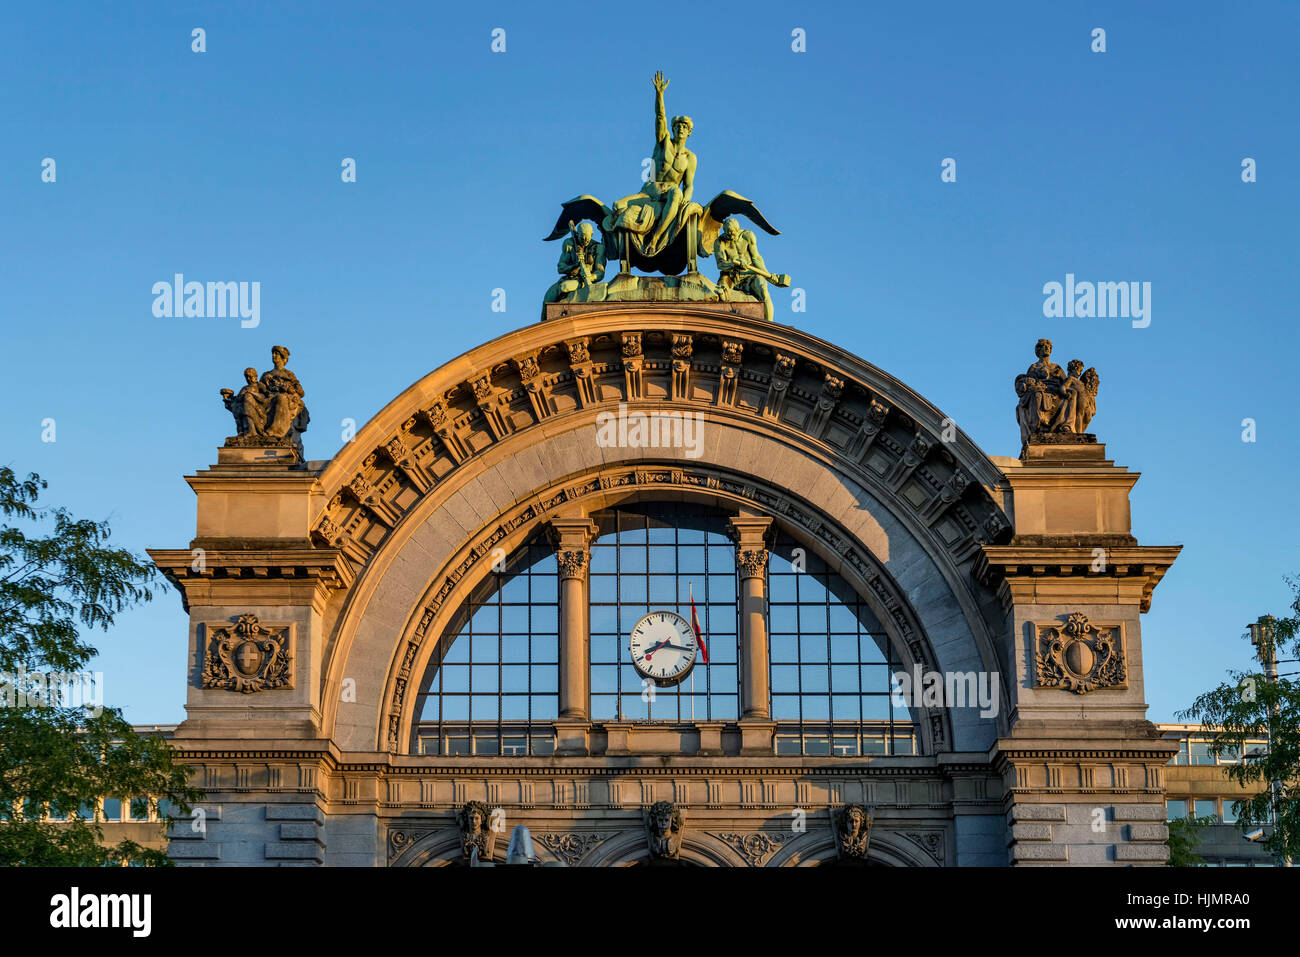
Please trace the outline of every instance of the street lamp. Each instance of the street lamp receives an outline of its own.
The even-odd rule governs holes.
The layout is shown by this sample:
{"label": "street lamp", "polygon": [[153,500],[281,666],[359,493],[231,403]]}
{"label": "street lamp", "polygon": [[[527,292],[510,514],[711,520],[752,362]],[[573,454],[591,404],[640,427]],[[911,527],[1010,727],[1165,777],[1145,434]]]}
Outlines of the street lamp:
{"label": "street lamp", "polygon": [[[1263,668],[1266,679],[1272,684],[1276,684],[1278,680],[1278,664],[1276,656],[1276,619],[1270,615],[1263,615],[1255,622],[1247,625],[1252,645]],[[1272,753],[1272,725],[1280,716],[1280,703],[1275,700],[1270,709],[1272,719],[1269,725],[1266,753]],[[1278,782],[1270,777],[1269,784],[1271,811],[1275,811],[1280,800]],[[1258,829],[1246,835],[1247,839],[1255,841],[1262,839],[1263,829]],[[1293,866],[1290,855],[1282,855],[1283,866],[1288,867]]]}

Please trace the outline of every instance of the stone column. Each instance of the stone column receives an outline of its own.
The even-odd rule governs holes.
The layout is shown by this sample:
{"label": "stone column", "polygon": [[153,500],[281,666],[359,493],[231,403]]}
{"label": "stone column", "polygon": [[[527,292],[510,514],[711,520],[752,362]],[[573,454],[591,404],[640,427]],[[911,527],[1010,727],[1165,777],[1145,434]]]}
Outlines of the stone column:
{"label": "stone column", "polygon": [[769,517],[741,515],[730,519],[733,536],[737,544],[736,559],[739,573],[741,714],[742,752],[755,753],[770,753],[773,724],[770,720],[769,691],[769,658],[767,634],[765,572],[769,555],[764,539],[773,519]]}
{"label": "stone column", "polygon": [[587,731],[589,727],[589,676],[590,670],[588,592],[589,546],[596,530],[595,522],[587,518],[552,519],[550,525],[557,552],[560,576],[559,615],[559,719],[556,723],[558,753],[587,754]]}

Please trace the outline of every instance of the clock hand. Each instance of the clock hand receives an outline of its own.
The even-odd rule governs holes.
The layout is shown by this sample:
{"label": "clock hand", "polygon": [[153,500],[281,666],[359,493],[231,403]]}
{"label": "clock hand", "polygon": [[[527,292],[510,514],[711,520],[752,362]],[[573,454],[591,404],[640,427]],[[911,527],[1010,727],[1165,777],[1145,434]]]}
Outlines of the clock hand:
{"label": "clock hand", "polygon": [[658,643],[648,650],[644,656],[647,661],[650,660],[654,652],[669,644],[669,640],[667,639]]}

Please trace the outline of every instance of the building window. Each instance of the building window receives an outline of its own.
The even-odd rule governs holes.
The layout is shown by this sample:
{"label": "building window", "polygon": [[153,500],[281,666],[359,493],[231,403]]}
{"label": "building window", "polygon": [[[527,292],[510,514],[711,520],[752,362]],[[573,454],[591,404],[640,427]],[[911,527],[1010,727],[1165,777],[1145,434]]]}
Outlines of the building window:
{"label": "building window", "polygon": [[102,820],[115,822],[123,820],[123,813],[122,802],[119,798],[110,797],[102,799],[101,814]]}
{"label": "building window", "polygon": [[[668,502],[621,506],[593,516],[599,530],[590,550],[590,628],[591,638],[590,707],[593,721],[636,720],[679,722],[738,719],[738,621],[735,547],[729,537],[726,512],[688,503]],[[698,660],[689,677],[673,688],[658,688],[640,677],[631,664],[629,636],[637,621],[651,610],[672,610],[690,620],[692,594],[710,661],[707,665]]]}
{"label": "building window", "polygon": [[1194,816],[1197,818],[1209,818],[1219,821],[1218,802],[1216,799],[1196,799],[1194,802]]}
{"label": "building window", "polygon": [[553,753],[553,731],[549,724],[558,716],[559,651],[558,646],[558,566],[553,549],[544,539],[536,538],[509,555],[501,570],[493,570],[459,609],[441,638],[420,687],[416,734],[421,754],[504,756]]}
{"label": "building window", "polygon": [[778,723],[776,753],[850,757],[862,755],[910,755],[918,752],[911,712],[901,700],[891,694],[892,675],[904,667],[892,650],[882,625],[847,582],[810,551],[784,535],[777,535],[770,550],[767,579],[772,718]]}
{"label": "building window", "polygon": [[1190,759],[1191,765],[1212,765],[1216,763],[1214,756],[1210,750],[1210,742],[1207,740],[1193,740],[1189,741]]}
{"label": "building window", "polygon": [[1185,799],[1167,799],[1166,803],[1167,811],[1167,821],[1173,821],[1187,818],[1188,814],[1188,801]]}

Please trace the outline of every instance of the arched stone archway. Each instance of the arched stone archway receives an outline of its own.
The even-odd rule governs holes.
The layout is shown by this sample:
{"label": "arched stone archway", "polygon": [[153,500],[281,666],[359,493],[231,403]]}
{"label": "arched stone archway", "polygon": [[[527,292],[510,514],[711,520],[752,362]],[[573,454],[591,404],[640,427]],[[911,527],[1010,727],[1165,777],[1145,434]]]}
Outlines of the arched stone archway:
{"label": "arched stone archway", "polygon": [[[347,747],[400,749],[410,721],[394,703],[393,689],[418,667],[420,652],[405,662],[431,603],[443,606],[463,582],[474,583],[476,561],[556,514],[581,515],[630,486],[703,496],[775,516],[862,583],[913,659],[939,670],[999,670],[1000,603],[970,572],[981,543],[998,539],[1009,526],[996,495],[997,468],[959,432],[943,443],[947,418],[886,374],[817,340],[755,322],[684,311],[665,318],[636,313],[641,332],[625,332],[627,316],[618,312],[541,324],[480,348],[427,376],[383,410],[325,470],[318,481],[329,497],[312,534],[347,555],[355,576],[333,629],[323,680],[322,728]],[[596,443],[598,419],[620,408],[628,412],[695,415],[703,438],[698,449],[603,447]],[[358,699],[383,703],[374,712],[346,714],[336,690],[347,677],[357,682]],[[965,726],[950,731],[956,748],[987,748],[998,730]],[[881,581],[887,598],[869,586]]]}
{"label": "arched stone archway", "polygon": [[[761,844],[761,866],[821,861],[831,853],[822,838],[765,839],[772,816],[861,802],[878,821],[877,862],[902,865],[1005,862],[1009,826],[1016,860],[1050,859],[1075,836],[1033,845],[1044,830],[1076,835],[1074,813],[1100,789],[1147,815],[1161,793],[1161,747],[1144,732],[1139,615],[1177,550],[1138,547],[1128,529],[1127,493],[1135,477],[1105,459],[1100,446],[995,462],[919,395],[878,368],[806,333],[730,313],[725,303],[670,307],[642,303],[578,311],[515,331],[442,365],[397,396],[327,463],[294,470],[224,448],[218,465],[189,479],[198,494],[198,534],[190,548],[150,552],[184,595],[191,616],[189,716],[176,735],[211,793],[231,795],[237,807],[265,800],[264,824],[232,823],[227,853],[250,854],[248,833],[280,820],[312,820],[320,830],[308,847],[266,838],[267,853],[334,861],[383,864],[414,859],[412,845],[393,857],[392,835],[445,826],[448,810],[478,799],[518,819],[608,825],[591,861],[628,864],[638,851],[619,845],[629,811],[666,798],[694,810],[683,854],[701,864],[747,866]],[[921,754],[840,757],[776,754],[762,682],[743,688],[741,719],[680,734],[681,751],[624,722],[593,722],[581,706],[585,678],[563,691],[555,756],[425,755],[413,749],[414,690],[449,617],[486,577],[493,558],[546,531],[562,554],[561,675],[584,675],[585,553],[593,515],[617,504],[688,500],[728,511],[736,533],[745,675],[765,673],[764,534],[776,528],[823,559],[862,598],[900,659],[933,674],[999,676],[992,708],[919,706]],[[1125,678],[1088,699],[1093,723],[1080,731],[1072,692],[1043,683],[1039,637],[1068,620],[1100,622],[1127,656]],[[239,618],[252,619],[292,662],[287,683],[236,698],[207,680],[211,642]],[[428,863],[452,854],[430,830],[419,845]],[[1050,823],[1016,831],[1016,816]]]}

